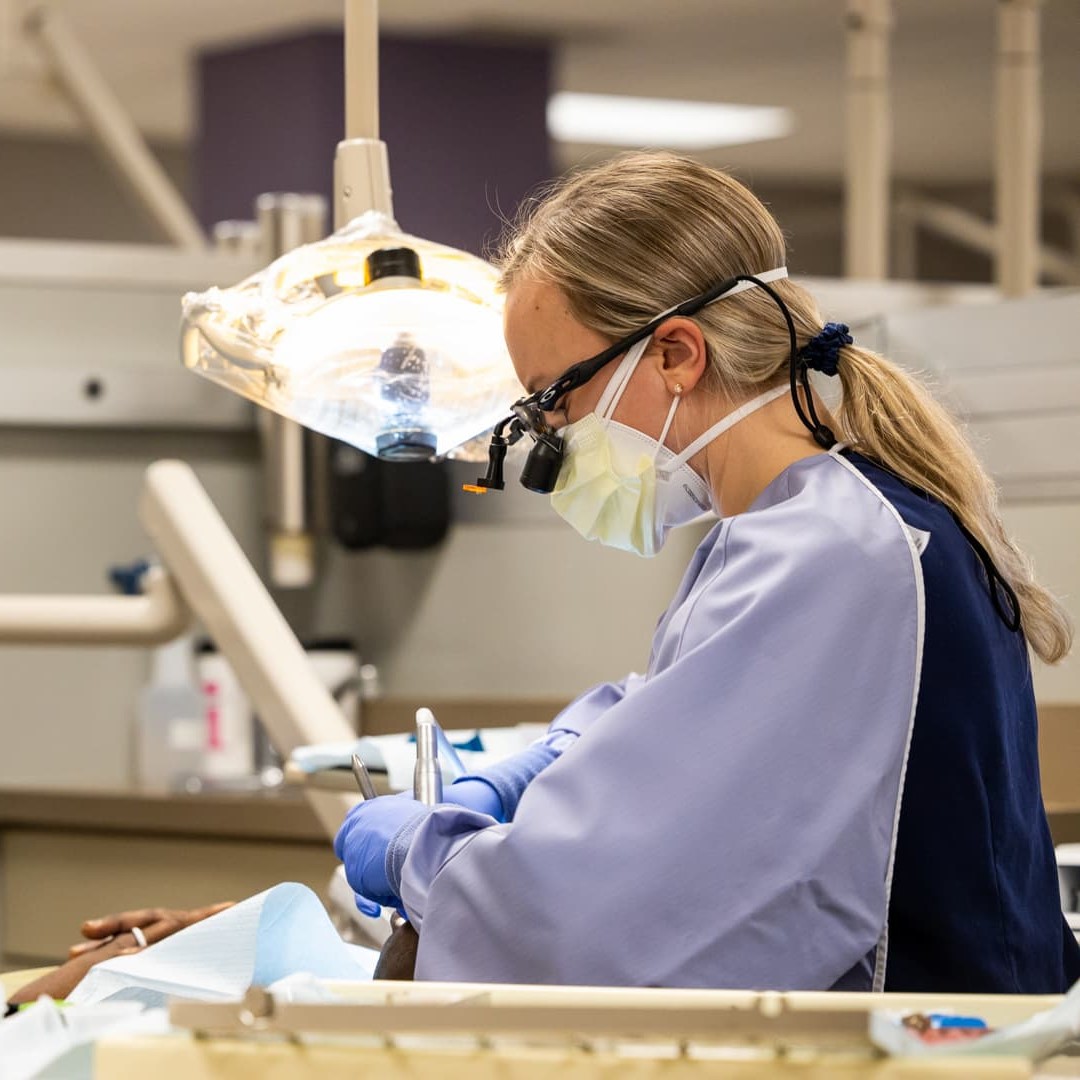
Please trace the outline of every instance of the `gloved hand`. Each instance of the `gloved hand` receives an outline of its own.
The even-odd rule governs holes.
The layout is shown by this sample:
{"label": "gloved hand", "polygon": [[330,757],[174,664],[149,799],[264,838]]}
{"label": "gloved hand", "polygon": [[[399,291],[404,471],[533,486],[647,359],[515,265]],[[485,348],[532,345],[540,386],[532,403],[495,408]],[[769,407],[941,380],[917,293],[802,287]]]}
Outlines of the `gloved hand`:
{"label": "gloved hand", "polygon": [[[358,898],[358,908],[368,914],[371,902],[385,906],[397,906],[398,882],[391,883],[387,875],[387,853],[396,836],[410,825],[414,827],[430,812],[430,808],[414,799],[402,796],[390,798],[385,797],[361,802],[349,812],[334,841],[334,852],[344,865],[346,877]],[[360,899],[365,899],[368,903],[362,906]]]}
{"label": "gloved hand", "polygon": [[[486,781],[476,778],[466,778],[444,787],[443,803],[457,805],[492,817],[501,822],[503,818],[501,800],[495,790]],[[378,917],[381,913],[381,904],[358,891],[346,863],[346,876],[354,888],[355,901],[358,910],[371,917]],[[418,806],[409,793],[403,792],[390,797],[384,797],[378,802],[395,801],[406,801],[414,806]],[[338,850],[338,841],[335,841],[335,851],[344,863],[344,858]],[[345,824],[337,836],[340,842]]]}
{"label": "gloved hand", "polygon": [[364,915],[374,918],[380,918],[382,911],[382,905],[374,901],[370,900],[358,893],[354,893],[354,898],[357,909]]}
{"label": "gloved hand", "polygon": [[485,780],[474,777],[459,779],[443,789],[443,802],[460,806],[492,817],[500,822],[504,821],[502,802],[496,790]]}

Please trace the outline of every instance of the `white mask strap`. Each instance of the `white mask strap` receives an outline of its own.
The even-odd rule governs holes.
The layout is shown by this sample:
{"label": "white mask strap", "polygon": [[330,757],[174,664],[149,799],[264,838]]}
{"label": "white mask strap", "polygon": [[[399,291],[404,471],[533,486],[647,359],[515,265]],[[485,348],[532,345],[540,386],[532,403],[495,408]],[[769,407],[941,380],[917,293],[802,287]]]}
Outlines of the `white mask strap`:
{"label": "white mask strap", "polygon": [[648,347],[651,337],[647,337],[629,348],[603,392],[594,411],[600,418],[607,418],[612,415],[619,402],[624,391],[638,364]]}
{"label": "white mask strap", "polygon": [[[768,284],[788,277],[788,270],[786,266],[782,266],[754,275],[762,283]],[[755,281],[740,281],[730,289],[723,293],[709,303],[713,303],[728,297],[758,287]]]}
{"label": "white mask strap", "polygon": [[[708,303],[711,304],[748,290],[758,287],[755,281],[740,281],[726,291],[722,293]],[[784,266],[753,275],[763,283],[768,284],[788,277],[788,268]],[[676,304],[660,313],[656,318],[660,318],[676,310],[682,304]]]}
{"label": "white mask strap", "polygon": [[789,386],[783,385],[771,389],[748,401],[707,430],[672,460],[667,467],[670,471],[688,461],[703,448],[745,418],[789,392]]}
{"label": "white mask strap", "polygon": [[664,446],[666,438],[670,429],[676,412],[682,397],[674,396],[672,403],[664,425],[658,439],[658,443],[656,451],[654,455],[654,461],[659,455],[660,449]]}

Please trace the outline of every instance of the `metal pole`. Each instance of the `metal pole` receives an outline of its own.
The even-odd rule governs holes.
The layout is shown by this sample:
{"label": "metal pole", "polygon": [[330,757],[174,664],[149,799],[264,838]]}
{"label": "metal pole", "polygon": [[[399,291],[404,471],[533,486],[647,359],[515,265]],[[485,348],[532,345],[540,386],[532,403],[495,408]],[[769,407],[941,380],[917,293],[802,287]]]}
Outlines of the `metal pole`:
{"label": "metal pole", "polygon": [[379,139],[378,64],[378,0],[345,0],[345,139]]}
{"label": "metal pole", "polygon": [[891,25],[891,0],[847,0],[847,93],[846,158],[844,235],[844,267],[846,276],[872,280],[885,279],[888,271],[889,210],[889,171],[891,132],[888,79],[889,75],[888,50]]}
{"label": "metal pole", "polygon": [[148,147],[138,130],[80,42],[61,15],[46,8],[36,8],[28,14],[24,23],[25,32],[39,46],[49,62],[56,79],[89,131],[97,147],[142,208],[170,241],[181,248],[200,250],[206,248],[206,236],[187,204]]}
{"label": "metal pole", "polygon": [[997,281],[1004,296],[1022,296],[1038,286],[1040,221],[1039,184],[1041,115],[1039,35],[1040,0],[999,0],[998,25],[996,169],[996,213],[1000,238],[997,263]]}
{"label": "metal pole", "polygon": [[[308,495],[307,437],[303,426],[267,410],[260,410],[258,415],[263,451],[266,518],[269,535],[269,576],[274,585],[286,588],[308,587],[314,582],[316,558]],[[320,239],[326,234],[327,201],[320,195],[282,194],[263,194],[255,201],[265,258],[274,259],[303,244]]]}
{"label": "metal pole", "polygon": [[345,138],[337,145],[334,167],[334,226],[337,230],[362,214],[374,210],[392,217],[392,202],[386,148],[378,137],[378,0],[345,0]]}

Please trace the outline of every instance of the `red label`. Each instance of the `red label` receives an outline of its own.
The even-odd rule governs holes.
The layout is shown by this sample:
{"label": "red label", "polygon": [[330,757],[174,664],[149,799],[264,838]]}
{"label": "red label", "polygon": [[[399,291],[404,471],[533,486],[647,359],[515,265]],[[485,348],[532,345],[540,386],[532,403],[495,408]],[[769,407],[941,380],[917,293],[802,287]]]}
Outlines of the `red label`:
{"label": "red label", "polygon": [[222,746],[220,719],[220,715],[219,710],[215,707],[210,707],[206,712],[208,744],[211,750],[220,750]]}

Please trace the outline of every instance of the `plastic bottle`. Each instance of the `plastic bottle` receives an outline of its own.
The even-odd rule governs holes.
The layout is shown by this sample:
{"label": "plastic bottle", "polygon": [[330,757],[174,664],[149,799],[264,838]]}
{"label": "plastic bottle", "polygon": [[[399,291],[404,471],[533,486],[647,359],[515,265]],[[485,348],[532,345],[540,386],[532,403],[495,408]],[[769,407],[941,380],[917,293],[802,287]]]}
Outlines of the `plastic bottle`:
{"label": "plastic bottle", "polygon": [[221,789],[233,787],[243,790],[255,776],[255,727],[253,707],[227,659],[218,652],[211,642],[203,642],[199,644],[197,665],[205,719],[206,747],[202,764],[202,774],[211,786]]}
{"label": "plastic bottle", "polygon": [[165,790],[183,788],[189,779],[200,772],[205,745],[205,725],[203,699],[194,675],[193,646],[191,637],[182,637],[156,649],[153,654],[151,681],[140,693],[138,703],[136,775],[139,786],[146,789]]}

